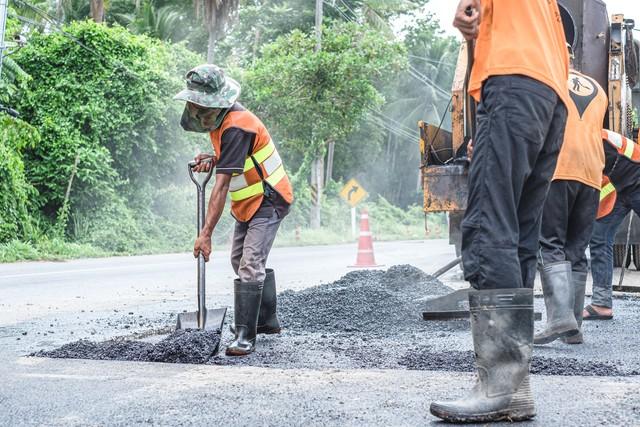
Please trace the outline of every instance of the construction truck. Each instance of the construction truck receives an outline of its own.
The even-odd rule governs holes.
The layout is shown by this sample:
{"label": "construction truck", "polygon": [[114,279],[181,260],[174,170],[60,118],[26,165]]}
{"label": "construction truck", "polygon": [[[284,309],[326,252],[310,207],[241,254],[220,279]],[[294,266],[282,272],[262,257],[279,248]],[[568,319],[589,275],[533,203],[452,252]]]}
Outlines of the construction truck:
{"label": "construction truck", "polygon": [[[640,42],[634,39],[634,21],[620,14],[609,15],[605,3],[600,0],[557,0],[567,41],[573,48],[575,69],[595,79],[607,92],[609,103],[608,113],[603,126],[637,141],[638,135],[637,113],[640,109],[640,63]],[[422,181],[425,214],[447,212],[449,220],[449,240],[456,248],[456,254],[460,256],[461,236],[460,224],[467,204],[468,188],[467,182],[469,161],[466,154],[466,147],[471,137],[474,124],[474,101],[467,95],[466,86],[469,76],[467,64],[471,61],[467,44],[463,42],[459,53],[452,88],[451,113],[451,131],[444,130],[438,126],[424,122],[419,122]],[[614,261],[618,267],[625,261],[627,267],[634,258],[636,268],[640,269],[640,218],[633,219],[629,233],[629,223],[632,219],[633,212],[620,227],[614,248]],[[630,250],[626,250],[628,241]],[[628,258],[623,260],[626,252]]]}

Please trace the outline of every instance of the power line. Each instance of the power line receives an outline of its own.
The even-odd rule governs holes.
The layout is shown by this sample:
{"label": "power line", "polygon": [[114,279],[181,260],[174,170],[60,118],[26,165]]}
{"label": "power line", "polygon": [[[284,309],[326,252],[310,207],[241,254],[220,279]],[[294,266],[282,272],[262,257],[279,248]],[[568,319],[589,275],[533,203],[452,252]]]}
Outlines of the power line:
{"label": "power line", "polygon": [[408,54],[408,57],[412,57],[411,58],[423,60],[423,61],[439,65],[455,66],[455,64],[453,63],[448,62],[444,61],[440,61],[428,58],[411,54]]}
{"label": "power line", "polygon": [[378,111],[370,107],[367,107],[367,109],[380,118],[391,122],[397,127],[413,135],[413,133],[416,129],[411,128],[400,122],[390,117],[385,116],[385,115]]}
{"label": "power line", "polygon": [[427,82],[442,93],[444,96],[449,97],[451,94],[443,89],[432,80],[428,77],[423,74],[418,70],[410,64],[409,65],[409,69],[419,77]]}
{"label": "power line", "polygon": [[371,116],[368,116],[378,121],[383,124],[386,129],[397,135],[401,135],[409,139],[413,140],[417,140],[417,135],[411,132],[409,132],[398,126],[392,123],[388,118],[384,117],[380,117],[376,118]]}

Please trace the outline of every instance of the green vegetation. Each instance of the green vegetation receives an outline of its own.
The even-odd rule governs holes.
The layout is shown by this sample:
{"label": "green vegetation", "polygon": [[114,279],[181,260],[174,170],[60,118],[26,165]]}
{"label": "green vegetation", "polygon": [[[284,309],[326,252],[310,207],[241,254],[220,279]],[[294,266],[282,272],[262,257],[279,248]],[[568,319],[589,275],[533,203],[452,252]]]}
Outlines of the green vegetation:
{"label": "green vegetation", "polygon": [[[313,2],[292,0],[211,2],[207,0],[186,3],[169,0],[112,0],[92,9],[85,2],[15,1],[10,10],[6,39],[22,34],[28,41],[20,50],[12,44],[0,80],[0,103],[19,110],[19,120],[0,112],[0,262],[23,260],[184,251],[191,249],[195,233],[195,190],[186,173],[186,162],[199,152],[211,151],[207,135],[188,134],[178,126],[183,105],[171,99],[182,87],[184,73],[210,56],[243,84],[242,102],[264,120],[280,147],[295,188],[296,203],[276,244],[322,244],[352,241],[349,207],[337,196],[343,182],[355,176],[371,194],[365,205],[371,212],[373,232],[377,239],[414,239],[445,236],[445,216],[430,216],[426,235],[421,191],[417,186],[419,172],[417,119],[437,122],[446,109],[457,49],[456,41],[442,36],[437,22],[430,18],[414,19],[401,37],[394,35],[394,19],[416,13],[427,1],[348,0],[326,5],[322,51],[315,52]],[[310,230],[312,205],[309,177],[312,160],[325,157],[328,143],[335,143],[332,173],[321,200],[321,228]],[[235,221],[225,213],[214,235],[215,246],[228,245]]]}

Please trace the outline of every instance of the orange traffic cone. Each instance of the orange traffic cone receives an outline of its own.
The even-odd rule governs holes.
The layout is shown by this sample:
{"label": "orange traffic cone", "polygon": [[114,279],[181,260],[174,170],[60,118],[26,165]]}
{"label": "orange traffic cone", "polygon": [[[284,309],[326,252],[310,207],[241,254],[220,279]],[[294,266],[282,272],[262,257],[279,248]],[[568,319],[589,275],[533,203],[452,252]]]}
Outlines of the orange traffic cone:
{"label": "orange traffic cone", "polygon": [[372,234],[369,227],[369,217],[367,209],[362,209],[360,223],[360,231],[359,235],[357,259],[355,265],[348,266],[351,268],[362,268],[379,267],[384,266],[376,264],[373,247],[372,238]]}

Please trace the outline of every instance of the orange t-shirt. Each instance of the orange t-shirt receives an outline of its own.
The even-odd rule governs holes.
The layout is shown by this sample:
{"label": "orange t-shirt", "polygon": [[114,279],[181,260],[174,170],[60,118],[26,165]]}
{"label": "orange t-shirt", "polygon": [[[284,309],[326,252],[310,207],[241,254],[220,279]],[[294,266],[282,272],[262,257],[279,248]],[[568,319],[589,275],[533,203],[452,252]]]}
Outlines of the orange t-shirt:
{"label": "orange t-shirt", "polygon": [[559,155],[557,164],[553,179],[571,180],[580,182],[596,189],[600,190],[605,159],[601,131],[608,106],[607,96],[599,84],[593,79],[576,71],[571,70],[569,75],[568,86],[571,102],[567,105],[568,113],[563,145]]}
{"label": "orange t-shirt", "polygon": [[482,8],[482,17],[474,54],[474,62],[468,91],[479,103],[482,84],[488,77],[498,75],[525,75],[547,85],[557,92],[566,106],[569,101],[566,84],[569,65],[567,47],[561,18],[556,0],[481,0]]}

